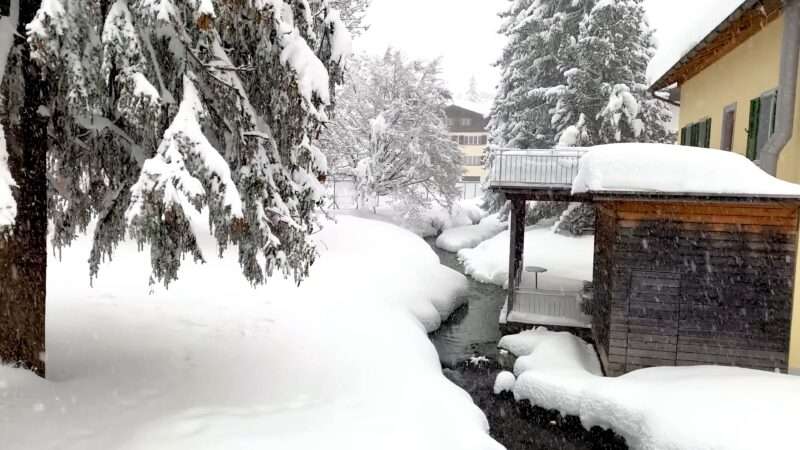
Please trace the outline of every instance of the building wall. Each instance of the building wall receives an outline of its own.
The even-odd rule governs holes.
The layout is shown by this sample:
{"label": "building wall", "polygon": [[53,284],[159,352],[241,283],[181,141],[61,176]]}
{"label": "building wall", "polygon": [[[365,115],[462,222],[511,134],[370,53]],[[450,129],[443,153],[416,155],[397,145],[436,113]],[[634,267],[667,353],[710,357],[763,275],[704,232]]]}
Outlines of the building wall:
{"label": "building wall", "polygon": [[[783,32],[783,19],[781,16],[720,60],[681,86],[681,101],[679,128],[708,117],[712,118],[711,148],[721,147],[723,111],[728,105],[736,103],[736,114],[733,150],[741,154],[746,154],[750,101],[768,91],[777,88],[779,80],[780,51]],[[782,153],[779,162],[777,177],[800,184],[800,97],[798,95],[794,136]],[[790,367],[800,372],[800,282],[795,285],[795,302],[791,344]],[[800,266],[795,277],[800,281]]]}
{"label": "building wall", "polygon": [[[450,105],[446,110],[451,137],[460,136],[483,136],[488,138],[488,133],[486,130],[488,123],[488,119],[479,113],[454,105]],[[465,164],[463,176],[465,183],[477,183],[481,177],[485,176],[485,170],[482,165],[474,166]],[[480,157],[484,155],[486,145],[459,145],[462,152],[465,157]],[[462,118],[466,118],[470,119],[470,123],[467,127],[460,123]]]}
{"label": "building wall", "polygon": [[[465,157],[482,157],[484,154],[486,149],[486,145],[459,145],[462,152]],[[463,177],[483,177],[486,172],[484,166],[473,166],[465,165]],[[480,133],[466,133],[460,132],[458,133],[451,133],[451,136],[484,136],[488,137],[488,133],[484,132]]]}

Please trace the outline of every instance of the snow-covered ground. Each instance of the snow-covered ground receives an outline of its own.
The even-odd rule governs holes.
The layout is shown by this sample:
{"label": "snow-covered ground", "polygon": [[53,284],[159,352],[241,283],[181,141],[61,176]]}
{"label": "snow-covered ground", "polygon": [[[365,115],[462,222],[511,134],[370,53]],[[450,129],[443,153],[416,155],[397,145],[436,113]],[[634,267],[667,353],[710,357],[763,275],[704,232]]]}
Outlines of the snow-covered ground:
{"label": "snow-covered ground", "polygon": [[393,204],[390,199],[383,199],[380,206],[373,209],[357,209],[353,208],[338,210],[337,214],[349,215],[392,223],[407,229],[422,237],[436,237],[445,230],[478,224],[489,214],[480,207],[483,198],[474,198],[476,199],[461,200],[454,203],[451,209],[435,204],[430,209],[424,210],[420,213],[415,215],[403,214],[403,208]]}
{"label": "snow-covered ground", "polygon": [[[553,233],[550,227],[528,227],[525,236],[524,264],[540,266],[549,270],[539,276],[539,284],[544,288],[558,290],[558,286],[547,287],[549,283],[559,284],[563,280],[591,280],[593,267],[593,250],[594,240],[593,236],[573,237]],[[505,231],[490,239],[485,241],[473,249],[464,249],[459,252],[459,257],[464,264],[466,273],[481,282],[504,286],[508,280],[509,231]]]}
{"label": "snow-covered ground", "polygon": [[504,337],[499,346],[519,356],[514,368],[515,374],[502,373],[496,381],[495,392],[511,390],[517,400],[527,400],[540,407],[559,410],[562,414],[578,416],[586,429],[596,426],[609,428],[625,438],[630,448],[651,450],[788,448],[796,443],[796,423],[800,413],[800,377],[738,368],[709,366],[687,367],[661,367],[638,370],[616,378],[601,377],[596,355],[589,345],[572,335],[539,329]]}
{"label": "snow-covered ground", "polygon": [[442,266],[424,240],[393,225],[350,217],[340,217],[317,235],[322,255],[302,287],[281,279],[271,279],[268,286],[252,289],[241,276],[234,253],[204,265],[185,264],[181,279],[167,290],[158,286],[148,296],[149,254],[136,252],[134,244],[120,248],[114,261],[103,266],[93,288],[89,288],[87,239],[64,251],[62,259],[51,258],[48,280],[48,380],[40,379],[23,370],[0,366],[0,449],[297,449],[320,448],[365,449],[501,449],[487,434],[487,420],[468,395],[443,377],[436,353],[426,334],[456,307],[455,295],[467,285],[463,276]]}
{"label": "snow-covered ground", "polygon": [[486,240],[491,238],[508,228],[508,223],[500,221],[495,213],[484,218],[477,224],[445,229],[436,241],[436,246],[443,250],[455,253],[463,249],[469,248],[473,248]]}

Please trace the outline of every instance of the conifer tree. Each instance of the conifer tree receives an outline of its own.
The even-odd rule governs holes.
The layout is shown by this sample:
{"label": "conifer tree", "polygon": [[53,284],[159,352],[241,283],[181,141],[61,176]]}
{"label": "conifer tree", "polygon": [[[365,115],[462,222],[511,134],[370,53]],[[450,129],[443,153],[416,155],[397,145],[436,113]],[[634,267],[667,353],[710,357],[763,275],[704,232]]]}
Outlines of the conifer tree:
{"label": "conifer tree", "polygon": [[[47,225],[49,218],[55,250],[68,245],[93,222],[93,247],[89,256],[90,274],[97,276],[101,262],[111,257],[118,243],[129,237],[150,248],[153,282],[169,283],[177,278],[185,255],[203,262],[207,257],[198,244],[199,227],[206,223],[220,251],[234,244],[243,275],[253,284],[263,283],[275,272],[301,281],[317,255],[309,236],[318,227],[316,210],[324,197],[325,157],[313,143],[335,105],[334,87],[342,81],[344,60],[350,49],[350,35],[338,12],[325,0],[44,0],[41,5],[21,0],[19,40],[11,56],[4,81],[10,171],[17,186],[15,231],[2,242],[2,311],[20,307],[0,317],[0,328],[12,334],[0,333],[0,359],[31,367],[43,375],[45,273]],[[9,204],[0,204],[0,215],[10,216]],[[10,181],[0,169],[0,182]]]}
{"label": "conifer tree", "polygon": [[29,369],[41,376],[45,376],[45,308],[47,264],[47,187],[46,172],[48,145],[48,119],[43,116],[41,106],[47,101],[49,94],[47,83],[43,82],[41,67],[33,61],[31,49],[25,40],[25,24],[31,21],[39,7],[39,2],[14,0],[10,4],[10,16],[0,17],[0,64],[3,68],[3,85],[4,112],[0,145],[0,281],[0,361]]}
{"label": "conifer tree", "polygon": [[[647,96],[646,68],[654,52],[652,33],[646,21],[643,0],[599,1],[518,0],[513,2],[502,31],[509,36],[509,43],[501,60],[502,80],[492,117],[492,143],[497,147],[525,148],[582,147],[617,142],[673,142],[675,136],[669,131],[670,111],[661,103]],[[587,229],[592,209],[571,207],[569,214],[565,214],[566,204],[556,209],[551,205],[539,203],[533,207],[544,210],[531,212],[533,217],[544,217],[555,211],[554,217],[564,216],[560,222],[563,230]],[[497,211],[505,201],[495,195],[487,194],[487,205]],[[490,154],[489,165],[494,160]]]}
{"label": "conifer tree", "polygon": [[47,0],[28,29],[35,60],[43,66],[52,95],[46,109],[53,130],[49,155],[50,217],[54,225],[54,247],[66,246],[97,217],[90,263],[92,276],[127,233],[143,244],[150,244],[153,280],[168,283],[176,278],[184,254],[201,261],[206,259],[197,243],[196,222],[206,220],[221,250],[236,244],[243,273],[252,283],[261,283],[276,270],[299,281],[305,276],[316,252],[307,237],[317,227],[315,211],[325,192],[318,180],[326,173],[325,158],[313,143],[334,104],[333,87],[342,80],[342,61],[349,49],[349,32],[327,0],[248,0],[241,2],[202,0]]}
{"label": "conifer tree", "polygon": [[[510,6],[501,16],[504,20],[500,33],[505,35],[508,40],[498,64],[501,70],[501,78],[491,115],[489,126],[491,144],[487,159],[487,165],[492,165],[494,152],[507,148],[527,149],[531,148],[546,149],[554,147],[558,131],[552,122],[552,116],[558,96],[566,82],[564,71],[574,60],[574,43],[581,19],[593,1],[581,0],[511,0]],[[486,189],[485,207],[492,211],[502,211],[505,198]],[[552,210],[550,205],[539,205]]]}
{"label": "conifer tree", "polygon": [[565,71],[567,79],[565,85],[559,88],[558,103],[552,119],[558,132],[558,142],[565,146],[587,146],[620,142],[671,142],[675,138],[667,129],[671,114],[664,104],[649,97],[646,73],[647,66],[654,53],[653,33],[647,22],[643,0],[599,1],[581,21],[580,32],[574,45],[575,65]]}
{"label": "conifer tree", "polygon": [[500,31],[509,39],[498,64],[501,70],[501,79],[490,122],[491,141],[495,146],[517,148],[553,148],[557,132],[552,122],[552,109],[556,105],[557,95],[566,82],[565,71],[574,61],[575,41],[581,19],[593,2],[585,0],[513,0],[509,9],[501,15],[505,20]]}

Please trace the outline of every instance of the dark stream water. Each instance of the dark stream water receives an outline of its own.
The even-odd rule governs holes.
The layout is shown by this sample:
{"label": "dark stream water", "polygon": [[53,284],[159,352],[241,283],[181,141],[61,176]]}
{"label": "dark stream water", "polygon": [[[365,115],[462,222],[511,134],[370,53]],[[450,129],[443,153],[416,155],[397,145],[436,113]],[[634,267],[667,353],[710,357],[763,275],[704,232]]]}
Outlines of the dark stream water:
{"label": "dark stream water", "polygon": [[[466,304],[454,312],[448,321],[444,323],[440,329],[433,333],[430,337],[438,352],[442,366],[453,370],[461,363],[468,361],[471,357],[480,355],[495,359],[497,354],[497,344],[501,336],[498,321],[506,293],[500,286],[480,283],[468,277],[469,287],[466,296]],[[463,268],[456,255],[436,248],[432,238],[427,241],[439,256],[441,263],[463,274]]]}
{"label": "dark stream water", "polygon": [[[531,405],[527,402],[516,402],[511,394],[494,395],[493,390],[494,381],[501,368],[497,361],[497,345],[501,336],[498,320],[506,292],[498,286],[479,283],[468,277],[469,287],[466,297],[466,304],[455,312],[430,338],[438,351],[444,374],[452,381],[470,394],[476,405],[482,409],[490,424],[490,435],[509,450],[527,450],[546,449],[569,450],[602,449],[614,450],[627,448],[623,440],[609,431],[604,431],[597,428],[586,431],[575,417],[563,417],[555,411],[548,411]],[[456,255],[436,248],[432,238],[428,242],[439,256],[442,264],[463,273],[463,268]],[[471,365],[470,357],[485,356],[489,361]]]}

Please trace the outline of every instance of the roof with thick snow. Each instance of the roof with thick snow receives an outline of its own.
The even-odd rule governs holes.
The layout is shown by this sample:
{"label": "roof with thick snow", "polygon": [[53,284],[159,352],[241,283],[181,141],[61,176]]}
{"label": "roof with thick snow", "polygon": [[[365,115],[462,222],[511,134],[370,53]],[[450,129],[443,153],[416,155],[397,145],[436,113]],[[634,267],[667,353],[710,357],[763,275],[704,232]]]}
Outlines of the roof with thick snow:
{"label": "roof with thick snow", "polygon": [[774,197],[800,199],[800,185],[778,179],[765,172],[744,156],[733,152],[665,144],[614,144],[594,147],[581,158],[579,171],[572,183],[573,194],[594,193],[608,193],[629,194],[654,193],[687,196],[750,197],[765,198]]}
{"label": "roof with thick snow", "polygon": [[645,144],[634,143],[597,146],[584,149],[524,150],[505,151],[494,156],[490,178],[490,187],[495,190],[524,195],[531,198],[554,196],[561,200],[589,200],[602,197],[681,198],[717,199],[721,201],[759,200],[800,201],[800,185],[787,182],[769,175],[744,156],[727,151],[663,144]]}
{"label": "roof with thick snow", "polygon": [[705,14],[691,14],[685,32],[662,44],[648,69],[649,78],[653,80],[650,91],[662,90],[676,84],[681,84],[723,57],[759,31],[768,23],[778,18],[782,10],[782,0],[718,0],[716,6]]}

